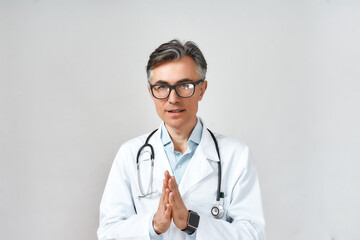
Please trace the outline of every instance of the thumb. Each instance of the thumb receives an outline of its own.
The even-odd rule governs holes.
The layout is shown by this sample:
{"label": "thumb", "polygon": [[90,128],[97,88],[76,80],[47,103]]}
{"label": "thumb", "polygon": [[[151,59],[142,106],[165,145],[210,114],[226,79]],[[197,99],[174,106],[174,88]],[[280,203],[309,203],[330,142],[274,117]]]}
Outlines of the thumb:
{"label": "thumb", "polygon": [[167,204],[166,207],[165,216],[167,219],[171,218],[171,215],[172,209],[170,204]]}

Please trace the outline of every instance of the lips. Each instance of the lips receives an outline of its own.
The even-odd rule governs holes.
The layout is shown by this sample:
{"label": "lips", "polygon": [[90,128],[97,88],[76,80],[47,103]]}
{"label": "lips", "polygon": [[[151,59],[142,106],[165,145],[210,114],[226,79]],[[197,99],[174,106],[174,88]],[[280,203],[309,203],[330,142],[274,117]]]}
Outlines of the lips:
{"label": "lips", "polygon": [[185,111],[184,109],[175,109],[173,110],[167,110],[167,112],[174,113],[179,113]]}

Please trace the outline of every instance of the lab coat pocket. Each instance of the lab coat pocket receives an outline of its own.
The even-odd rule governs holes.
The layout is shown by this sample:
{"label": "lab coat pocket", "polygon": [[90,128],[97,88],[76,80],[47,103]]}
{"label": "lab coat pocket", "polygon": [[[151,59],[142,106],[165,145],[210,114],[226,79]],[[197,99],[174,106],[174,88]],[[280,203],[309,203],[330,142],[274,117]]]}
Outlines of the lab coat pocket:
{"label": "lab coat pocket", "polygon": [[197,201],[192,201],[187,204],[186,203],[187,208],[191,210],[196,212],[201,215],[210,216],[211,214],[211,210],[214,205],[214,202],[208,201],[203,201],[199,200]]}
{"label": "lab coat pocket", "polygon": [[[214,201],[208,200],[201,201],[199,198],[199,200],[195,200],[191,201],[187,204],[186,205],[187,208],[191,210],[196,212],[201,215],[206,216],[213,218],[215,217],[211,214],[211,209],[215,206],[216,202],[214,198]],[[225,220],[226,218],[226,209],[223,217],[221,218]]]}

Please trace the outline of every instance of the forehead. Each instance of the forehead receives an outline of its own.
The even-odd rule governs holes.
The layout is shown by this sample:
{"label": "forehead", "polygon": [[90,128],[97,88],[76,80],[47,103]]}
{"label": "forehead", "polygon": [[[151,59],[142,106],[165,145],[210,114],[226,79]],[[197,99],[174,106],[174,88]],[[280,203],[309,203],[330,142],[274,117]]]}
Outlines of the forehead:
{"label": "forehead", "polygon": [[182,79],[186,79],[187,78],[195,81],[198,80],[199,76],[197,72],[197,67],[194,61],[191,57],[187,56],[184,57],[176,61],[167,62],[158,66],[157,67],[153,69],[152,79],[152,83],[153,83],[160,80],[166,81],[170,83],[175,82]]}

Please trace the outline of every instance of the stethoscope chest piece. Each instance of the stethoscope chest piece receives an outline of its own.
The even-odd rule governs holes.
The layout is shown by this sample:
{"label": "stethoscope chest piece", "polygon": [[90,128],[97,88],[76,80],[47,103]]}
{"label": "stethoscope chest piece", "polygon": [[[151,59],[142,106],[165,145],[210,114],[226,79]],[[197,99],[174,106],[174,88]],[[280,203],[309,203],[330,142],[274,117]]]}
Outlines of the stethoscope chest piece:
{"label": "stethoscope chest piece", "polygon": [[218,203],[217,203],[212,207],[211,212],[211,213],[215,218],[220,219],[224,216],[224,208],[222,204]]}

